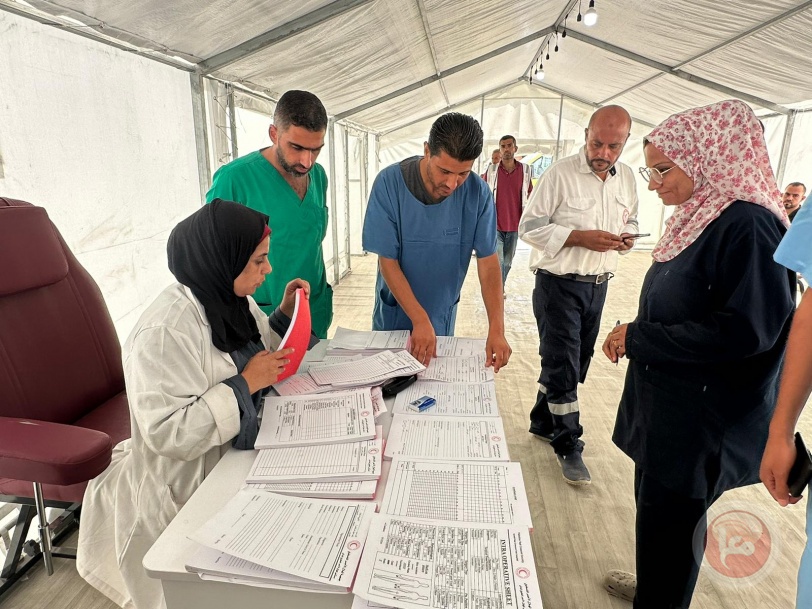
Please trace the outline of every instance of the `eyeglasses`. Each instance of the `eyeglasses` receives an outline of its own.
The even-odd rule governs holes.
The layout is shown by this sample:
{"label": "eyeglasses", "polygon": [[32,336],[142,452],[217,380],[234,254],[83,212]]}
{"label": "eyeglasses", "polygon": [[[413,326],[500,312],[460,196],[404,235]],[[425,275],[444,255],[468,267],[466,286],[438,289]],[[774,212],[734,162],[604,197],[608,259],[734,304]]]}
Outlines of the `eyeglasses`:
{"label": "eyeglasses", "polygon": [[654,168],[644,167],[640,167],[639,170],[640,175],[648,182],[652,180],[657,184],[662,184],[664,175],[676,167],[678,167],[675,165],[663,171]]}

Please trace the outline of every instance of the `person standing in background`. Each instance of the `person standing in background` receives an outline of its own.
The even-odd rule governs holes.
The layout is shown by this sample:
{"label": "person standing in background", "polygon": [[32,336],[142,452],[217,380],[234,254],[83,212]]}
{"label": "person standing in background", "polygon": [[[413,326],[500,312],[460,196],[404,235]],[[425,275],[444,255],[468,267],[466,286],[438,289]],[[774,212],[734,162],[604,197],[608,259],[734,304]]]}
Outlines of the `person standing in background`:
{"label": "person standing in background", "polygon": [[619,106],[605,106],[593,114],[585,131],[585,145],[576,154],[553,163],[540,178],[519,223],[519,237],[531,246],[530,265],[536,276],[533,304],[540,340],[541,370],[536,402],[530,414],[530,433],[551,444],[557,455],[565,481],[573,485],[588,485],[592,480],[582,457],[583,446],[577,386],[585,381],[598,333],[609,280],[617,266],[619,252],[628,251],[635,243],[631,236],[638,231],[637,219],[638,201],[634,175],[631,169],[618,161],[630,133],[631,119],[627,111]]}
{"label": "person standing in background", "polygon": [[495,149],[492,153],[491,161],[485,171],[481,176],[483,179],[487,181],[487,176],[488,172],[492,166],[498,165],[501,160],[501,153],[499,149]]}
{"label": "person standing in background", "polygon": [[313,334],[325,339],[332,320],[332,287],[327,283],[322,244],[328,228],[328,208],[326,203],[327,179],[324,168],[315,162],[323,147],[327,125],[327,113],[321,101],[311,92],[292,90],[282,95],[276,107],[269,133],[273,145],[241,157],[222,167],[214,174],[212,186],[206,196],[207,203],[218,198],[237,202],[270,216],[269,225],[273,233],[268,259],[273,268],[278,269],[256,292],[256,300],[265,313],[270,314],[281,303],[286,285],[294,278],[302,278],[311,285],[310,303]]}
{"label": "person standing in background", "polygon": [[501,267],[503,292],[507,276],[511,268],[517,245],[519,220],[532,190],[530,168],[515,160],[515,154],[518,150],[515,137],[511,135],[504,135],[499,142],[502,162],[491,165],[488,169],[486,180],[493,194],[496,208],[497,222],[497,253]]}
{"label": "person standing in background", "polygon": [[786,187],[782,196],[782,201],[790,222],[792,222],[800,209],[802,204],[806,197],[806,188],[804,184],[800,182],[792,182]]}

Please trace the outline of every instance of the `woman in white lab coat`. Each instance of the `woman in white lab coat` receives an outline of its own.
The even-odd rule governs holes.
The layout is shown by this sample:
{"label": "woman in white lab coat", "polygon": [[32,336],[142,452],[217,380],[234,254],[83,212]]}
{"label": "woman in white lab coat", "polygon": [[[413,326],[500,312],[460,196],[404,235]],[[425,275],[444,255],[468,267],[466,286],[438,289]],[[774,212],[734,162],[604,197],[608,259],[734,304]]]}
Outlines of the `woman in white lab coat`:
{"label": "woman in white lab coat", "polygon": [[160,582],[147,576],[142,565],[144,555],[232,444],[238,448],[252,449],[258,429],[256,411],[262,396],[288,362],[289,349],[274,352],[293,312],[296,287],[303,287],[309,296],[309,284],[297,278],[287,286],[282,303],[269,320],[250,297],[271,271],[268,256],[270,235],[266,216],[236,203],[216,200],[175,226],[168,243],[169,267],[178,282],[165,289],[142,315],[123,348],[124,371],[131,415],[131,438],[115,447],[112,464],[87,486],[82,509],[77,568],[82,577],[122,607],[157,609],[165,606]]}

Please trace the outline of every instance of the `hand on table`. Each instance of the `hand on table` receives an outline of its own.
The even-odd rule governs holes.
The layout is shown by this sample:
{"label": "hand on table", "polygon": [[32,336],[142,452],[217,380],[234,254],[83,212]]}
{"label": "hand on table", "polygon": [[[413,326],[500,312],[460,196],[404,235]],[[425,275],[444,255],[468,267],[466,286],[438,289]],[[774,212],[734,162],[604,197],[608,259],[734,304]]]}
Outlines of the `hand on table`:
{"label": "hand on table", "polygon": [[411,347],[410,352],[412,356],[425,366],[428,366],[432,358],[436,356],[436,336],[432,325],[428,320],[427,321],[414,325],[411,335]]}

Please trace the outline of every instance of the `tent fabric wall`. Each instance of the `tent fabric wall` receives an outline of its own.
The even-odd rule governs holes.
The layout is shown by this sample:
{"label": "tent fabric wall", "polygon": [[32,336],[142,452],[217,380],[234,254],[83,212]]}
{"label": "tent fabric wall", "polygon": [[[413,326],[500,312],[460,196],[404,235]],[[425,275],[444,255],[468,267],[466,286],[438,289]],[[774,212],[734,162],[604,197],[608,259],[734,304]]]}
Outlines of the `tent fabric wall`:
{"label": "tent fabric wall", "polygon": [[165,248],[170,229],[201,204],[194,134],[190,83],[188,73],[23,18],[0,11],[0,90],[3,96],[0,105],[0,192],[4,196],[22,199],[44,207],[77,257],[99,283],[121,338],[125,339],[144,307],[173,279],[167,268]]}
{"label": "tent fabric wall", "polygon": [[[188,69],[204,77],[210,171],[238,155],[264,146],[271,101],[290,88],[309,89],[322,99],[333,121],[321,161],[330,176],[331,227],[324,245],[325,257],[336,263],[333,279],[347,271],[349,254],[358,251],[358,226],[377,167],[420,152],[434,116],[453,108],[483,121],[486,151],[476,168],[483,169],[489,151],[503,133],[515,133],[524,152],[554,147],[557,158],[573,152],[583,138],[584,123],[595,106],[619,102],[637,119],[622,160],[635,167],[643,162],[639,137],[674,111],[739,96],[764,116],[770,154],[783,181],[812,181],[808,166],[812,128],[812,97],[807,83],[812,81],[812,1],[782,0],[719,2],[715,0],[618,0],[598,3],[599,22],[592,29],[575,21],[577,1],[495,0],[305,0],[268,3],[251,0],[147,0],[137,3],[100,3],[96,0],[0,0],[1,51],[10,60],[0,65],[5,104],[0,109],[0,187],[3,193],[47,204],[81,258],[99,277],[123,334],[166,279],[163,246],[170,227],[199,204],[208,167],[199,171],[194,129],[201,130],[200,116],[193,114]],[[641,186],[641,230],[658,235],[665,215],[662,206]],[[539,58],[549,53],[543,83],[527,83]],[[359,146],[366,138],[367,178],[362,181]],[[132,54],[86,38],[95,36],[130,47]],[[59,24],[51,28],[8,11]],[[790,124],[792,137],[785,147],[785,126]],[[256,91],[257,96],[238,93],[239,87]],[[133,54],[176,65],[178,70]],[[784,117],[797,108],[794,121]],[[218,63],[224,52],[233,59]]]}

